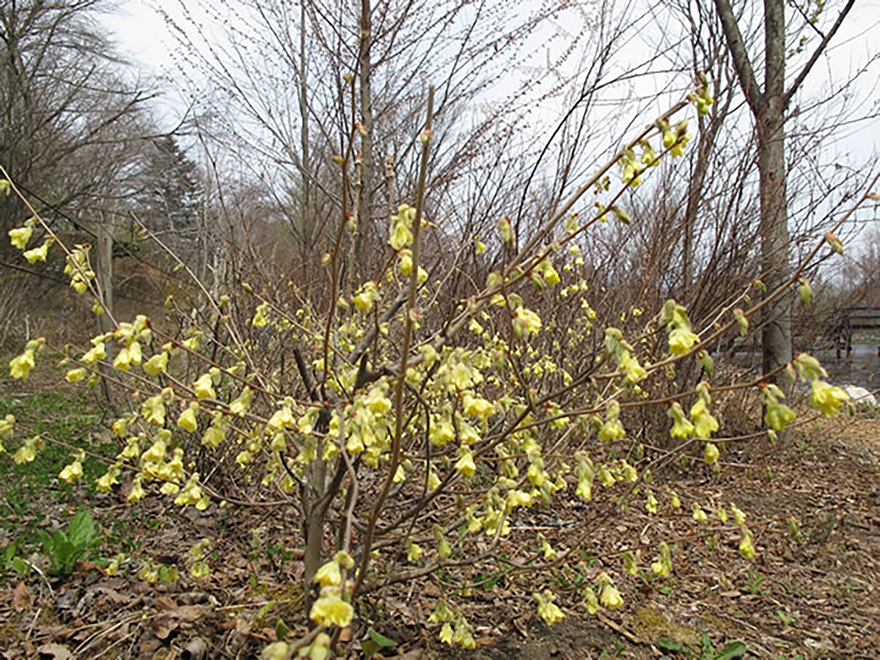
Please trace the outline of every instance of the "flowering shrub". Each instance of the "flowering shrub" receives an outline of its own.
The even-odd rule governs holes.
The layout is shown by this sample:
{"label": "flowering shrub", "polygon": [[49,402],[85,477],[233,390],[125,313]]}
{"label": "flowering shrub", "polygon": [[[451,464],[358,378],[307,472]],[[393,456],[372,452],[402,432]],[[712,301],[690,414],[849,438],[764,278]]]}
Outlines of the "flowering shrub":
{"label": "flowering shrub", "polygon": [[[748,322],[768,300],[806,286],[799,268],[788,285],[747,309],[728,310],[711,329],[695,330],[684,307],[671,299],[660,310],[632,310],[642,324],[639,335],[613,327],[597,328],[578,246],[594,224],[611,218],[631,222],[618,200],[663,158],[681,156],[689,139],[686,124],[669,121],[687,105],[682,102],[634,139],[518,248],[509,219],[499,219],[497,237],[471,237],[479,254],[490,244],[507,246],[508,258],[477,293],[459,302],[451,316],[443,317],[429,304],[442,288],[420,264],[420,236],[425,227],[423,182],[413,207],[402,203],[388,223],[390,258],[383,273],[344,292],[340,287],[341,239],[354,223],[341,222],[335,250],[324,260],[334,295],[325,311],[312,310],[305,302],[282,303],[246,284],[229,295],[213,296],[200,284],[208,312],[194,315],[186,337],[174,336],[144,316],[114,323],[116,328],[92,338],[90,347],[67,353],[67,381],[93,386],[102,378],[131,396],[129,410],[111,424],[122,450],[94,485],[100,492],[118,488],[123,471],[131,476],[127,498],[133,505],[147,497],[169,497],[177,506],[203,509],[224,504],[192,456],[202,447],[257,488],[278,489],[303,509],[306,581],[317,586],[307,608],[316,632],[292,645],[318,659],[328,654],[334,630],[349,626],[357,614],[357,596],[397,582],[418,580],[443,568],[490,564],[500,571],[511,569],[495,551],[513,533],[532,550],[536,612],[549,626],[566,616],[543,569],[579,562],[578,550],[589,539],[590,527],[571,537],[567,548],[554,548],[544,536],[515,528],[522,509],[548,507],[561,498],[577,498],[589,505],[599,492],[620,501],[642,497],[651,516],[680,509],[684,504],[672,490],[662,498],[626,422],[630,411],[651,406],[668,412],[668,435],[682,447],[699,445],[708,468],[718,470],[723,441],[712,395],[733,389],[758,388],[771,435],[796,419],[782,389],[771,382],[717,383],[707,345],[729,331],[748,332]],[[29,261],[62,252],[71,287],[94,298],[97,312],[107,312],[87,245],[66,246],[31,208],[31,219],[8,234]],[[811,385],[810,403],[823,415],[834,414],[847,401],[846,393],[824,381],[826,374],[813,357],[801,355],[785,372]],[[450,592],[438,599],[429,620],[445,643],[474,647],[473,629]],[[610,570],[598,572],[581,584],[583,607],[591,613],[623,607],[625,599]],[[687,359],[701,363],[705,377],[694,389],[652,399],[652,387]],[[541,296],[552,290],[583,311],[578,327],[559,327],[540,311]],[[739,541],[739,553],[749,560],[756,552],[742,512],[731,503],[732,521],[723,507],[714,514]],[[261,348],[294,343],[299,385],[282,389],[282,369]],[[31,340],[9,364],[12,378],[27,378],[46,341]],[[661,580],[673,572],[673,548],[663,541],[646,568]],[[208,573],[209,538],[193,545],[191,573],[196,579]],[[12,457],[19,463],[33,461],[44,439],[21,439]],[[590,189],[601,199],[593,215],[570,210]],[[601,350],[584,362],[581,346],[589,333],[601,333]],[[58,477],[71,482],[82,478],[81,457],[75,455]],[[712,101],[703,87],[690,99],[701,113]],[[15,419],[0,420],[0,439],[14,438]],[[621,188],[614,193],[606,174],[616,165],[621,169]],[[633,553],[623,550],[623,570],[635,574],[639,569]],[[284,641],[267,648],[268,657],[283,657],[290,650]],[[696,523],[709,519],[699,502],[689,503]],[[424,183],[431,132],[422,135]],[[11,177],[4,172],[2,191],[18,194]],[[335,547],[328,547],[324,530],[335,526]],[[657,344],[662,342],[661,359],[650,359]],[[37,234],[40,252],[26,249]]]}

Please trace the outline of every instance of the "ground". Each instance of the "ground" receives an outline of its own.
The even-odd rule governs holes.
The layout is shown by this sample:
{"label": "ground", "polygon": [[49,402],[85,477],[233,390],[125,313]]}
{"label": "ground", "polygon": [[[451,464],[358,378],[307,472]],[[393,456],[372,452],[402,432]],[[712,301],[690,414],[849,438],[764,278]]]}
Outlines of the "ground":
{"label": "ground", "polygon": [[[590,546],[611,555],[637,538],[642,545],[633,549],[641,565],[649,565],[659,539],[670,539],[674,552],[673,575],[662,581],[644,573],[626,577],[619,563],[613,568],[626,603],[619,611],[588,615],[567,575],[559,574],[559,594],[567,618],[549,628],[538,618],[524,578],[461,594],[460,604],[476,627],[477,650],[453,650],[439,643],[437,626],[424,624],[437,592],[433,581],[394,588],[364,604],[354,640],[344,647],[351,657],[362,657],[359,641],[372,630],[395,644],[383,650],[386,657],[483,659],[716,657],[715,652],[736,641],[745,643],[747,658],[880,658],[880,421],[867,412],[795,429],[790,438],[773,445],[764,439],[738,444],[723,455],[720,475],[703,470],[658,475],[686,501],[722,504],[733,502],[747,513],[758,554],[749,562],[739,557],[736,543],[715,519],[696,527],[689,510],[654,517],[633,506],[623,521],[598,530]],[[25,383],[4,381],[0,394],[0,419],[10,412],[35,432],[63,439],[71,448],[48,446],[33,464],[18,465],[0,456],[0,591],[0,658],[252,658],[288,626],[295,637],[303,629],[296,511],[283,507],[213,507],[203,514],[190,509],[185,516],[155,497],[131,508],[117,493],[99,495],[85,486],[68,486],[55,478],[76,447],[89,451],[83,472],[95,476],[103,471],[97,458],[117,451],[100,428],[103,414],[90,395],[71,390],[47,390],[38,380]],[[49,576],[51,553],[60,565],[65,559],[56,542],[41,546],[37,530],[70,529],[71,516],[86,509],[97,524],[88,552],[68,558],[69,576]],[[542,530],[552,545],[563,548],[577,523],[577,505],[536,512],[528,523]],[[189,576],[188,548],[203,535],[216,539],[210,561],[215,571],[199,581]],[[125,557],[114,575],[107,565],[116,555]],[[157,581],[141,580],[145,560]]]}

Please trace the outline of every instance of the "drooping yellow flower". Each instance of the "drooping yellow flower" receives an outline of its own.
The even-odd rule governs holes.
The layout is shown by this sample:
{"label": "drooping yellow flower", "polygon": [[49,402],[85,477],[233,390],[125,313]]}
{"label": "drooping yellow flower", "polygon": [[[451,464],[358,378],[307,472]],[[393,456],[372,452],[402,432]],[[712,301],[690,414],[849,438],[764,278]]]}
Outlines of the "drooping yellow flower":
{"label": "drooping yellow flower", "polygon": [[694,435],[695,429],[692,423],[686,418],[683,410],[678,402],[674,402],[667,413],[674,421],[670,434],[673,439],[688,439]]}
{"label": "drooping yellow flower", "polygon": [[165,422],[165,408],[163,396],[159,394],[145,400],[142,404],[141,411],[144,421],[155,424],[159,426],[163,426]]}
{"label": "drooping yellow flower", "polygon": [[591,586],[586,586],[584,594],[584,599],[587,610],[589,614],[595,614],[600,610],[600,605],[597,597]]}
{"label": "drooping yellow flower", "polygon": [[485,422],[494,412],[496,408],[492,403],[478,396],[474,396],[467,392],[462,399],[464,414],[469,416],[478,418]]}
{"label": "drooping yellow flower", "polygon": [[707,443],[705,447],[704,458],[707,464],[712,465],[716,465],[718,461],[719,457],[719,451],[717,447],[714,443]]}
{"label": "drooping yellow flower", "polygon": [[448,419],[443,419],[433,424],[430,430],[430,437],[431,443],[437,446],[443,446],[455,438],[455,430],[452,422]]}
{"label": "drooping yellow flower", "polygon": [[622,438],[626,435],[625,429],[619,419],[615,418],[613,419],[609,419],[604,422],[598,434],[599,438],[606,441],[613,441]]}
{"label": "drooping yellow flower", "polygon": [[476,470],[473,454],[470,449],[465,448],[462,452],[461,456],[455,465],[455,469],[467,477],[472,477]]}
{"label": "drooping yellow flower", "polygon": [[36,452],[42,447],[43,441],[41,436],[34,436],[26,441],[13,455],[13,459],[16,464],[22,464],[32,462],[36,457]]}
{"label": "drooping yellow flower", "polygon": [[538,603],[538,613],[548,626],[552,625],[562,620],[565,616],[561,609],[554,603],[555,596],[550,590],[546,590],[542,593],[534,593],[533,597]]}
{"label": "drooping yellow flower", "polygon": [[242,390],[239,397],[230,402],[229,407],[231,415],[243,416],[246,413],[250,406],[253,398],[253,391],[246,385]]}
{"label": "drooping yellow flower", "polygon": [[379,299],[379,293],[377,284],[372,281],[368,281],[361,286],[358,293],[352,299],[356,309],[363,312],[369,312],[372,308],[373,302]]}
{"label": "drooping yellow flower", "polygon": [[51,241],[45,241],[41,246],[24,252],[23,255],[29,264],[33,264],[37,261],[45,262],[47,258],[48,250]]}
{"label": "drooping yellow flower", "polygon": [[175,498],[174,503],[179,506],[194,505],[199,504],[203,496],[201,489],[198,484],[199,473],[193,473],[181,491],[179,495]]}
{"label": "drooping yellow flower", "polygon": [[671,354],[680,355],[686,354],[695,344],[699,342],[699,336],[694,333],[689,327],[680,326],[672,330],[669,335],[669,346]]}
{"label": "drooping yellow flower", "polygon": [[155,376],[166,372],[169,356],[169,352],[164,352],[152,356],[148,361],[143,364],[143,368],[144,372],[151,376]]}
{"label": "drooping yellow flower", "polygon": [[102,340],[94,344],[93,348],[86,352],[80,359],[80,361],[88,365],[92,365],[106,357],[105,343]]}
{"label": "drooping yellow flower", "polygon": [[75,460],[74,462],[64,467],[58,476],[60,479],[68,483],[72,483],[79,479],[83,476],[82,464],[80,460]]}
{"label": "drooping yellow flower", "polygon": [[34,350],[28,349],[20,355],[14,358],[9,362],[10,374],[13,379],[28,379],[31,370],[35,365]]}
{"label": "drooping yellow flower", "polygon": [[130,491],[127,497],[127,502],[134,504],[138,503],[146,495],[142,485],[142,478],[139,474],[134,480]]}
{"label": "drooping yellow flower", "polygon": [[198,428],[198,422],[196,413],[198,409],[198,404],[193,402],[187,409],[182,412],[177,421],[177,426],[191,433],[196,431]]}
{"label": "drooping yellow flower", "polygon": [[341,571],[339,563],[334,560],[326,563],[317,570],[313,581],[318,583],[321,587],[334,586],[339,586],[342,581]]}
{"label": "drooping yellow flower", "polygon": [[29,226],[11,229],[8,233],[12,245],[21,250],[25,249],[33,233],[33,228]]}
{"label": "drooping yellow flower", "polygon": [[112,488],[112,486],[118,483],[118,477],[120,470],[118,464],[110,467],[106,473],[96,480],[96,490],[99,492],[109,492]]}
{"label": "drooping yellow flower", "polygon": [[196,395],[200,399],[215,399],[216,395],[213,386],[212,377],[210,373],[206,373],[199,377],[195,383],[193,383],[193,389]]}
{"label": "drooping yellow flower", "polygon": [[77,383],[83,380],[88,377],[88,370],[84,368],[77,368],[69,370],[66,374],[66,378],[67,382],[72,383]]}
{"label": "drooping yellow flower", "polygon": [[336,595],[320,597],[313,605],[310,612],[310,619],[323,626],[337,626],[341,628],[347,627],[351,622],[354,615],[354,611],[352,605]]}
{"label": "drooping yellow flower", "polygon": [[695,402],[690,411],[690,415],[693,420],[695,437],[704,439],[708,439],[712,433],[718,430],[720,426],[716,418],[711,415],[709,411],[705,400],[702,397]]}
{"label": "drooping yellow flower", "polygon": [[745,530],[738,549],[741,556],[746,559],[752,559],[755,555],[755,549],[751,537],[751,532]]}
{"label": "drooping yellow flower", "polygon": [[537,335],[540,331],[542,327],[542,322],[540,318],[536,313],[521,306],[516,310],[514,327],[518,336],[523,337],[531,335]]}
{"label": "drooping yellow flower", "polygon": [[413,242],[413,233],[402,220],[394,223],[389,240],[389,243],[394,250],[397,251]]}
{"label": "drooping yellow flower", "polygon": [[624,602],[618,589],[609,582],[604,584],[601,592],[600,599],[601,605],[607,609],[612,611],[622,606]]}
{"label": "drooping yellow flower", "polygon": [[829,384],[818,379],[813,379],[811,387],[811,405],[816,408],[825,416],[830,416],[835,414],[839,409],[843,402],[849,400],[849,396],[844,389]]}
{"label": "drooping yellow flower", "polygon": [[269,310],[269,304],[264,302],[257,307],[252,322],[253,327],[260,328],[264,327],[269,324],[267,313]]}

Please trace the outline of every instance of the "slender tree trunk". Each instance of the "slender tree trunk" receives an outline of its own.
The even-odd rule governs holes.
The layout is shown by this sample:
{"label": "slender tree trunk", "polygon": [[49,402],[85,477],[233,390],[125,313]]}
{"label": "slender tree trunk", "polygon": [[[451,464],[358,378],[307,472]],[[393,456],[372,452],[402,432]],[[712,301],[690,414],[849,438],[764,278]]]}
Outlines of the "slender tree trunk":
{"label": "slender tree trunk", "polygon": [[317,230],[311,202],[311,183],[310,146],[306,58],[307,28],[306,3],[302,3],[300,15],[300,34],[299,81],[300,85],[299,96],[299,106],[301,127],[300,132],[302,189],[301,212],[301,260],[303,272],[303,282],[309,282],[311,273],[310,261],[313,257],[313,241],[317,240]]}
{"label": "slender tree trunk", "polygon": [[[790,273],[790,242],[787,213],[786,184],[783,119],[782,112],[774,110],[772,101],[768,106],[768,110],[759,117],[758,135],[759,139],[760,221],[762,278],[768,292],[774,291],[784,284]],[[763,371],[767,373],[792,360],[791,313],[791,297],[783,296],[764,310],[762,335],[763,347]],[[782,387],[784,379],[776,378],[776,383]]]}
{"label": "slender tree trunk", "polygon": [[[361,14],[360,21],[361,33],[359,66],[360,110],[363,129],[361,133],[361,163],[360,180],[361,184],[360,195],[357,205],[359,211],[356,249],[357,261],[370,273],[372,264],[370,257],[372,251],[369,242],[373,232],[372,211],[373,185],[375,168],[373,154],[373,145],[374,123],[372,104],[372,70],[371,66],[372,20],[370,0],[361,0]],[[350,264],[350,270],[354,270],[354,264]]]}
{"label": "slender tree trunk", "polygon": [[[789,233],[787,212],[784,117],[785,107],[785,0],[765,0],[764,34],[765,40],[765,79],[763,100],[756,114],[758,139],[758,158],[760,197],[760,221],[762,278],[769,292],[775,291],[787,280],[790,268]],[[784,296],[766,309],[763,319],[763,370],[767,373],[792,360],[790,297]],[[778,385],[783,386],[785,379],[775,378]]]}

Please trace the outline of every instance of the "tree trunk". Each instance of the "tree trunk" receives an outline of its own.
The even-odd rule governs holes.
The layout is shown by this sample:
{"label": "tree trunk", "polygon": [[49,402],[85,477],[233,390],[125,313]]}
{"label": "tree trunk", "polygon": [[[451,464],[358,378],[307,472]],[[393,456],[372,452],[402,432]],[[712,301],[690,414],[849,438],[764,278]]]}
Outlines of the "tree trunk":
{"label": "tree trunk", "polygon": [[[770,101],[767,110],[759,117],[758,134],[760,197],[760,222],[762,279],[769,294],[784,285],[789,276],[790,266],[789,233],[787,211],[783,117],[779,103]],[[783,296],[766,308],[762,319],[763,371],[769,373],[792,360],[791,313],[791,297]],[[787,382],[780,373],[773,381],[782,388]]]}
{"label": "tree trunk", "polygon": [[[361,0],[361,13],[360,22],[361,32],[359,65],[360,109],[363,128],[361,135],[361,147],[360,198],[357,203],[359,213],[356,237],[357,243],[356,248],[357,262],[365,269],[360,278],[353,278],[355,282],[371,273],[372,265],[370,239],[373,234],[372,209],[374,170],[373,145],[374,123],[372,104],[372,69],[371,65],[372,21],[370,0]],[[355,264],[349,264],[349,270],[356,272]]]}

